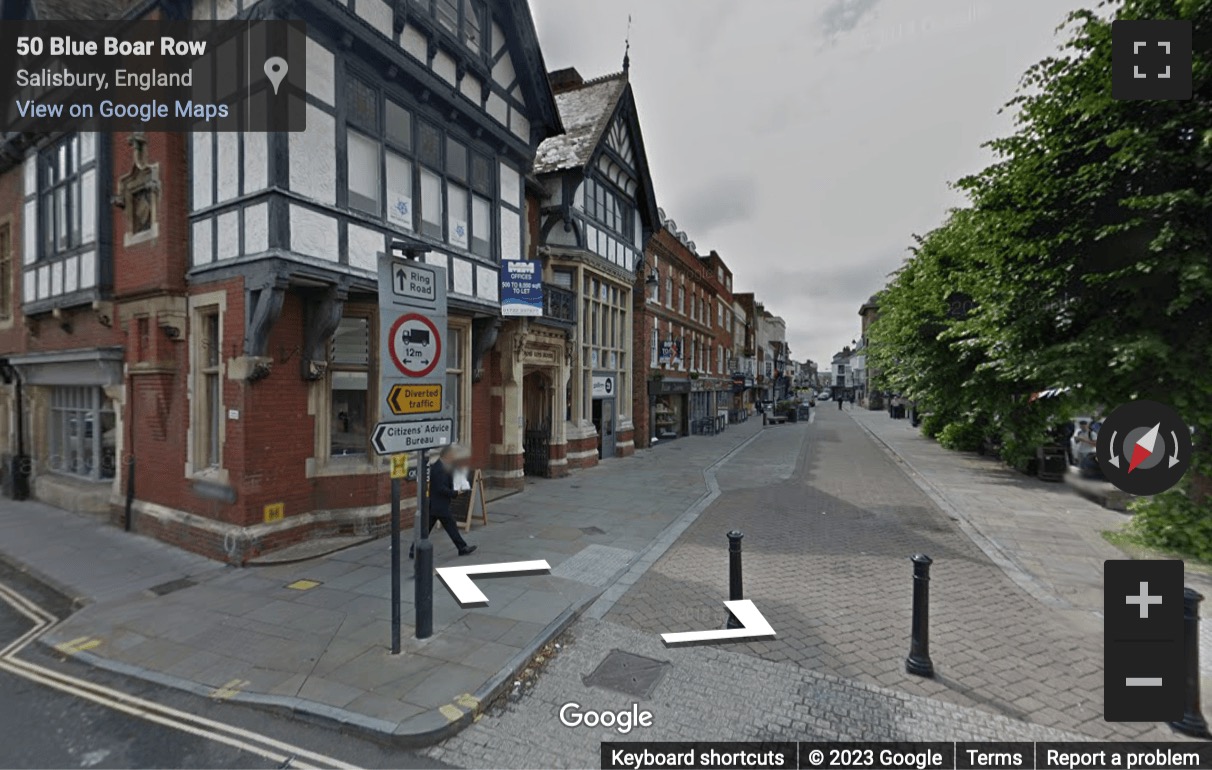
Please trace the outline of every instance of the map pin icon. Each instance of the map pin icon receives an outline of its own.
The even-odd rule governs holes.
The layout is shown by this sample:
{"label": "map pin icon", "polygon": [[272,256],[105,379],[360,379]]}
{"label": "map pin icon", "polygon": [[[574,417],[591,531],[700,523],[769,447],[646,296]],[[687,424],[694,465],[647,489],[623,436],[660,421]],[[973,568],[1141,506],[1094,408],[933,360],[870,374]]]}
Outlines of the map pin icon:
{"label": "map pin icon", "polygon": [[286,61],[280,57],[274,56],[267,59],[264,64],[264,72],[271,83],[273,87],[275,95],[277,95],[281,83],[285,78],[288,72],[289,67]]}

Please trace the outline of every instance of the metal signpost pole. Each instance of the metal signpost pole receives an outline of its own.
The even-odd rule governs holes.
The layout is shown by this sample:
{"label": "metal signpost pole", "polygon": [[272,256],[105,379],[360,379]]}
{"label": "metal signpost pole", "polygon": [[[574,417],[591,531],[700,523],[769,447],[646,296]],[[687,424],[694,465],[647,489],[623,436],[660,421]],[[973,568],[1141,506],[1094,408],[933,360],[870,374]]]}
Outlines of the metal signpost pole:
{"label": "metal signpost pole", "polygon": [[415,561],[415,590],[414,594],[416,639],[424,639],[432,636],[433,612],[433,545],[429,536],[428,450],[421,450],[417,478],[420,498],[419,539],[416,544]]}

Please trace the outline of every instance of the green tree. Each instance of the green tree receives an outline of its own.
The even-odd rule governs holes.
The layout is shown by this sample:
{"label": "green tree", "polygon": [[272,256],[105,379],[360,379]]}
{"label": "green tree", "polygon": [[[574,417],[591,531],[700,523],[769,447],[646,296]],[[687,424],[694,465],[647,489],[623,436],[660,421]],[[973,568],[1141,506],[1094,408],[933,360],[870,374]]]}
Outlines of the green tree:
{"label": "green tree", "polygon": [[[996,162],[959,183],[971,203],[919,242],[908,262],[881,296],[881,318],[873,335],[889,381],[923,393],[952,387],[952,394],[929,397],[940,403],[953,401],[946,422],[994,417],[1024,453],[1052,416],[1048,405],[1025,405],[1023,394],[1053,385],[1076,386],[1085,401],[1112,407],[1130,399],[1149,398],[1172,404],[1196,430],[1196,453],[1184,487],[1141,506],[1136,525],[1153,542],[1192,549],[1191,533],[1212,552],[1212,373],[1207,360],[1212,351],[1212,42],[1212,0],[1125,0],[1113,13],[1117,19],[1182,18],[1194,23],[1194,99],[1177,101],[1115,101],[1111,95],[1111,19],[1093,11],[1076,11],[1066,26],[1068,37],[1060,52],[1030,68],[1009,108],[1016,111],[1015,133],[991,143]],[[912,307],[924,298],[936,305],[951,290],[971,298],[971,310],[961,317],[938,318],[938,311]],[[917,321],[910,329],[892,327]]]}

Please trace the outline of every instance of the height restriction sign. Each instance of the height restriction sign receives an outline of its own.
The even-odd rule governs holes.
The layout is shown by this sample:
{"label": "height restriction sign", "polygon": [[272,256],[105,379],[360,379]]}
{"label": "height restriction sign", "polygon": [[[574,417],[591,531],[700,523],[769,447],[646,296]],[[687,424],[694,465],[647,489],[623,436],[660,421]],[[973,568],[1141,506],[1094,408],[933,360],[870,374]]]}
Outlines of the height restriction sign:
{"label": "height restriction sign", "polygon": [[399,371],[407,377],[418,378],[427,376],[436,368],[441,358],[443,348],[441,332],[436,324],[428,317],[419,313],[406,313],[398,317],[391,326],[388,341],[388,352],[392,362]]}

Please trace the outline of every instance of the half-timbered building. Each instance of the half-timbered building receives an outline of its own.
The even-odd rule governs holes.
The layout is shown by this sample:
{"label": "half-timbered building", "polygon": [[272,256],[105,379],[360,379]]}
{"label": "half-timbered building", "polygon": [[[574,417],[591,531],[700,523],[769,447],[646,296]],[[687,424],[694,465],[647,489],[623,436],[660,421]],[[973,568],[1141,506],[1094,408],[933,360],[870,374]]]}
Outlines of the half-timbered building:
{"label": "half-timbered building", "polygon": [[600,459],[631,454],[634,450],[634,429],[630,396],[634,369],[630,312],[636,272],[642,270],[644,249],[659,220],[626,59],[621,72],[585,81],[574,68],[554,72],[549,76],[565,133],[542,142],[535,163],[537,217],[533,217],[537,258],[544,260],[545,318],[511,322],[506,329],[511,342],[505,348],[516,351],[515,374],[504,390],[506,403],[516,404],[516,422],[506,413],[505,426],[515,434],[505,449],[515,460],[503,473],[515,479],[525,475],[551,475],[596,464]]}
{"label": "half-timbered building", "polygon": [[[454,416],[456,438],[483,468],[499,425],[492,418],[490,382],[499,323],[499,262],[523,256],[524,182],[538,145],[561,127],[526,0],[263,1],[240,13],[299,18],[306,22],[306,131],[287,133],[194,133],[190,148],[190,294],[187,311],[191,403],[182,476],[227,490],[227,500],[194,504],[184,513],[237,525],[249,552],[305,537],[309,530],[367,531],[383,521],[388,495],[383,463],[368,443],[382,393],[377,393],[376,266],[380,253],[402,250],[444,269],[448,282],[449,324],[445,346],[446,406]],[[198,19],[233,6],[222,0],[195,0]],[[142,513],[171,518],[161,505],[144,505]]]}

